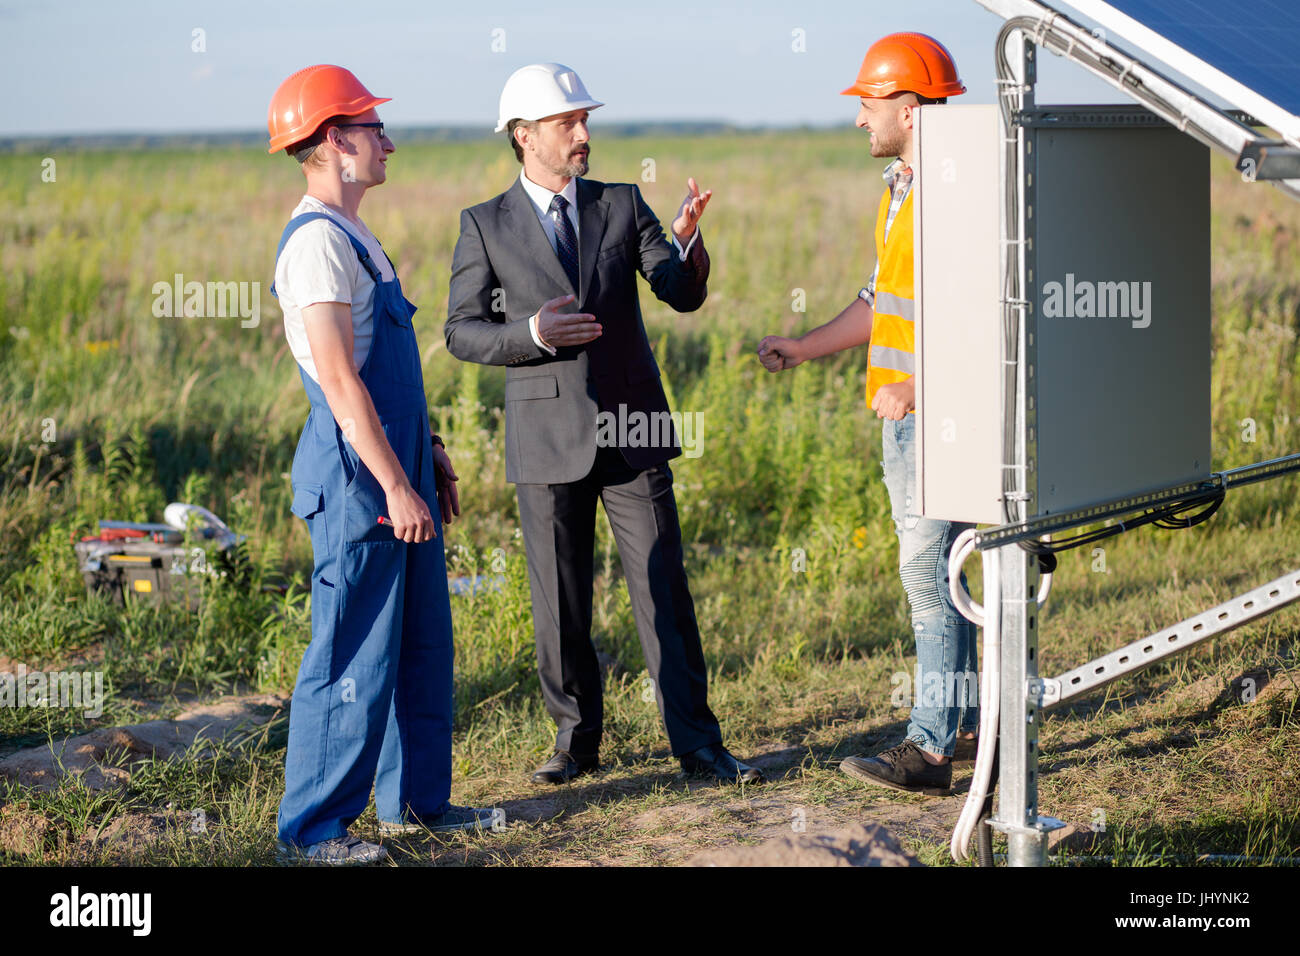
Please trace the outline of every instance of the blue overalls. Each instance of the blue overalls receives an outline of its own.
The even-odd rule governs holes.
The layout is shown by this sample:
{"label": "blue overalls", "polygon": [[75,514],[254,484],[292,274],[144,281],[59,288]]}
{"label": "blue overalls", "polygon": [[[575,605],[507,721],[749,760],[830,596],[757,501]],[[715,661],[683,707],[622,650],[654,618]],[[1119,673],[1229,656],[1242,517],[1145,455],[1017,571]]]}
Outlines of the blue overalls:
{"label": "blue overalls", "polygon": [[[299,368],[311,407],[292,465],[293,513],[307,521],[313,545],[312,638],[304,654],[292,700],[286,758],[285,791],[277,819],[280,840],[303,846],[343,835],[368,803],[372,781],[379,820],[404,823],[437,816],[449,806],[453,683],[452,625],[429,424],[419,353],[411,319],[416,309],[403,295],[397,279],[385,283],[363,244],[343,229],[375,285],[372,343],[360,372],[389,443],[414,488],[433,514],[438,537],[417,545],[395,539],[392,528],[376,521],[387,514],[386,494],[344,436],[319,385]],[[308,212],[291,220],[283,231],[277,257],[296,228],[327,215]]]}

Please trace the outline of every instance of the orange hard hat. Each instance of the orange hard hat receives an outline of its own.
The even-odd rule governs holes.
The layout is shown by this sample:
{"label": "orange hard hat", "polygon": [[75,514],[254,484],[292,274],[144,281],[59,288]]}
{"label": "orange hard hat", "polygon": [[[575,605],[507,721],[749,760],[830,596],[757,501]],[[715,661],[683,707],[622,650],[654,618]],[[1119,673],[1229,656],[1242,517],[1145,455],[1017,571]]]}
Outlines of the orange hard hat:
{"label": "orange hard hat", "polygon": [[376,97],[347,69],[332,65],[313,65],[294,73],[281,84],[272,97],[268,113],[269,153],[274,153],[310,137],[326,119],[336,115],[355,116],[392,99]]}
{"label": "orange hard hat", "polygon": [[903,32],[886,36],[875,42],[868,50],[854,84],[841,92],[846,95],[885,97],[897,92],[910,91],[927,98],[935,99],[963,93],[967,90],[959,79],[954,59],[940,42],[925,34]]}

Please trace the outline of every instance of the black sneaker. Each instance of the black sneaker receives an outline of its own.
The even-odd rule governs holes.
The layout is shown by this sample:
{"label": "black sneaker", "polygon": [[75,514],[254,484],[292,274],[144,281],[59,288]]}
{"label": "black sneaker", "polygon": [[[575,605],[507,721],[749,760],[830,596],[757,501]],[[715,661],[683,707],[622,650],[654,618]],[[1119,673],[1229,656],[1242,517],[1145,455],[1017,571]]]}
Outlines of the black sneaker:
{"label": "black sneaker", "polygon": [[841,761],[840,769],[854,778],[870,784],[906,792],[918,793],[930,796],[945,796],[951,793],[952,767],[950,762],[939,765],[930,764],[912,740],[904,740],[901,744],[870,758],[848,757]]}

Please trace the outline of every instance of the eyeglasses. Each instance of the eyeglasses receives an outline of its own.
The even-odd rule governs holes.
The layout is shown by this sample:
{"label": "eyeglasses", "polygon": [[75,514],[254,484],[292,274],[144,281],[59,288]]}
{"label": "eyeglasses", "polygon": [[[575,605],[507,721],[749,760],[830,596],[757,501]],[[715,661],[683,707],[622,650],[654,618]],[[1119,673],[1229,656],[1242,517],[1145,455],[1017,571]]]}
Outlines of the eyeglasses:
{"label": "eyeglasses", "polygon": [[334,124],[340,127],[361,127],[375,129],[377,136],[381,141],[385,136],[384,122],[374,122],[370,123]]}

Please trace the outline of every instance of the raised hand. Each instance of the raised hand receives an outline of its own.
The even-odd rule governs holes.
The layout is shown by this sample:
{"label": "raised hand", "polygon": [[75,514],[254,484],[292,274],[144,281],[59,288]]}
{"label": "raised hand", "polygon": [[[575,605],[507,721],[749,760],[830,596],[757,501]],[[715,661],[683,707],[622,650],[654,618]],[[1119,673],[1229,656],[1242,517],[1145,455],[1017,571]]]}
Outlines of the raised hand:
{"label": "raised hand", "polygon": [[678,214],[671,227],[679,242],[684,246],[694,234],[698,223],[712,195],[712,190],[708,190],[701,194],[697,182],[692,178],[688,178],[688,192],[679,209]]}

